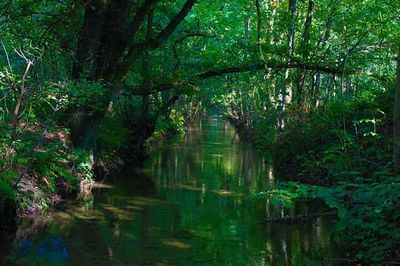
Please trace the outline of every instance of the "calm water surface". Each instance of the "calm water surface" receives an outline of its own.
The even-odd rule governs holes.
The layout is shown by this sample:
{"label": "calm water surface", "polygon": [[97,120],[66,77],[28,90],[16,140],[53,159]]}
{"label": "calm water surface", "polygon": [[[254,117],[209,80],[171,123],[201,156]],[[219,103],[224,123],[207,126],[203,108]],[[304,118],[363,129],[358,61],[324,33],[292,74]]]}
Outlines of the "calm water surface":
{"label": "calm water surface", "polygon": [[[95,189],[93,198],[82,203],[75,203],[63,210],[53,211],[39,216],[29,224],[23,225],[16,234],[0,235],[0,262],[6,265],[332,265],[338,255],[335,246],[331,240],[332,225],[328,219],[318,219],[306,223],[260,224],[264,217],[286,215],[282,210],[268,206],[265,202],[252,201],[248,196],[255,192],[262,191],[275,182],[271,166],[252,146],[239,142],[237,134],[230,125],[222,121],[209,119],[202,121],[189,130],[184,140],[171,145],[166,145],[154,151],[141,170],[124,171],[116,180],[109,180]],[[300,213],[320,212],[320,208],[315,206],[301,206],[296,211]]]}

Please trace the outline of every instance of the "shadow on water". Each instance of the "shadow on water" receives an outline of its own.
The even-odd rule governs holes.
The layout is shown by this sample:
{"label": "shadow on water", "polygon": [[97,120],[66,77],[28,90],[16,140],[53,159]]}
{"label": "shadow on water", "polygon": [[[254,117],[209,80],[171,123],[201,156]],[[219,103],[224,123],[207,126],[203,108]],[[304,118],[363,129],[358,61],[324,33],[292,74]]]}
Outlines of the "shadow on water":
{"label": "shadow on water", "polygon": [[[263,202],[254,202],[247,197],[253,193],[262,191],[275,182],[272,167],[251,145],[240,143],[237,135],[229,124],[216,120],[205,120],[192,127],[183,141],[154,150],[140,171],[130,169],[122,171],[119,177],[106,183],[96,185],[93,197],[84,202],[72,204],[61,210],[54,210],[39,216],[30,224],[21,227],[15,236],[6,235],[0,239],[2,263],[9,265],[280,265],[331,265],[333,260],[326,259],[337,257],[336,248],[330,238],[332,225],[329,220],[319,218],[311,223],[273,224],[258,223],[268,215],[282,215],[282,210],[268,206]],[[307,205],[297,208],[299,212],[318,211],[318,206]]]}

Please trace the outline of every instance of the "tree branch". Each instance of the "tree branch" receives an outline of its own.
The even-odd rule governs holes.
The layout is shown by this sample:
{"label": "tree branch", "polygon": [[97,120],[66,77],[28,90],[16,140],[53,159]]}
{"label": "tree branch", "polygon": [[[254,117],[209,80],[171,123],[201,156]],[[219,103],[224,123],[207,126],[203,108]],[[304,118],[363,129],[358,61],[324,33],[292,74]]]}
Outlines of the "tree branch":
{"label": "tree branch", "polygon": [[[187,0],[186,2],[178,14],[175,15],[175,16],[165,28],[158,34],[156,38],[152,39],[148,39],[141,43],[133,45],[130,47],[128,52],[124,61],[124,70],[129,67],[131,63],[143,50],[148,49],[155,49],[162,45],[161,44],[167,40],[177,27],[184,19],[193,7],[197,0]],[[147,0],[150,1],[155,1],[153,0]]]}
{"label": "tree branch", "polygon": [[138,10],[130,23],[126,30],[126,34],[125,36],[127,41],[129,42],[139,30],[141,25],[144,20],[144,19],[154,6],[159,0],[146,0]]}
{"label": "tree branch", "polygon": [[[265,64],[267,68],[276,69],[296,68],[322,72],[334,75],[360,75],[372,77],[382,81],[388,81],[385,77],[374,74],[374,73],[357,70],[346,70],[345,72],[340,68],[323,66],[297,62],[281,63],[267,62],[269,63],[259,63],[252,65],[232,67],[227,67],[219,69],[203,72],[187,78],[187,79],[170,83],[156,84],[151,87],[137,86],[123,86],[123,93],[127,95],[150,95],[155,93],[172,89],[185,85],[193,83],[196,80],[206,79],[220,76],[230,74],[252,72],[263,70],[265,70]],[[331,65],[336,65],[336,63],[332,63]]]}
{"label": "tree branch", "polygon": [[[271,62],[272,61],[264,63],[259,63],[252,65],[236,67],[229,67],[216,70],[208,71],[201,73],[196,76],[199,78],[209,78],[226,74],[239,73],[257,71],[265,69],[265,67],[273,69],[299,68],[310,70],[315,70],[331,74],[338,75],[343,74],[342,70],[338,68],[334,68],[317,65],[310,65],[305,63],[293,62],[283,63]],[[352,73],[346,73],[344,74],[354,74]]]}
{"label": "tree branch", "polygon": [[170,22],[158,35],[155,39],[151,40],[149,40],[149,46],[154,49],[158,47],[169,38],[169,37],[175,30],[179,24],[183,21],[197,1],[198,0],[187,0],[186,2],[180,11]]}

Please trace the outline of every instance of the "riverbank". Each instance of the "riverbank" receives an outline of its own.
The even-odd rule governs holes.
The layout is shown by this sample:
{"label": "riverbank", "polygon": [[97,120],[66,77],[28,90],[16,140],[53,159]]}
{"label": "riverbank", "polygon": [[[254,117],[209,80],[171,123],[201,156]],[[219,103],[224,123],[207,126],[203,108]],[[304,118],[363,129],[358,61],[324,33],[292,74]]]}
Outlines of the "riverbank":
{"label": "riverbank", "polygon": [[[31,150],[31,145],[19,147],[14,145],[13,150],[7,155],[8,157],[1,166],[1,184],[0,189],[1,201],[0,205],[1,213],[1,224],[2,228],[13,229],[21,220],[28,219],[37,213],[49,207],[57,205],[68,200],[78,198],[90,193],[91,186],[93,178],[93,170],[87,158],[74,152],[67,131],[60,128],[52,129],[45,129],[40,124],[30,130],[26,130],[19,133],[23,139],[25,134],[38,141],[36,147]],[[3,159],[5,155],[0,154]]]}
{"label": "riverbank", "polygon": [[[275,171],[287,181],[275,189],[259,196],[288,206],[299,200],[316,199],[321,200],[338,213],[335,234],[336,238],[342,240],[348,250],[353,254],[349,259],[363,263],[383,264],[400,260],[398,244],[400,241],[398,224],[399,220],[397,208],[400,203],[397,191],[400,185],[400,178],[394,173],[393,160],[393,89],[388,90],[374,90],[359,92],[357,98],[337,98],[311,112],[298,113],[289,108],[286,114],[284,127],[279,129],[277,123],[279,117],[253,119],[253,126],[248,129],[251,135],[255,135],[253,142],[259,147],[272,155]],[[268,125],[263,123],[271,120],[276,122]],[[273,114],[264,115],[273,117]],[[240,126],[241,130],[247,128]]]}
{"label": "riverbank", "polygon": [[[117,133],[113,138],[120,138],[116,144],[114,140],[107,139],[103,130],[98,137],[102,144],[95,162],[93,155],[74,150],[70,135],[67,130],[59,127],[53,130],[43,128],[43,125],[32,126],[30,130],[26,130],[19,133],[19,138],[24,138],[24,134],[32,134],[39,143],[34,149],[29,144],[11,152],[8,159],[0,165],[2,172],[0,176],[0,228],[6,230],[15,230],[17,225],[26,220],[32,220],[34,216],[50,207],[56,207],[61,204],[65,204],[71,201],[80,201],[91,196],[91,191],[95,182],[116,176],[123,167],[134,164],[139,166],[149,155],[151,150],[161,146],[163,142],[175,140],[184,136],[184,131],[181,124],[175,124],[163,119],[156,127],[150,138],[143,144],[139,155],[132,152],[128,158],[123,158],[124,153],[120,149],[121,143],[127,139],[124,133]],[[144,185],[148,184],[147,180],[143,180]],[[125,129],[113,129],[121,132]],[[0,158],[6,155],[0,153]],[[106,125],[104,131],[110,127]],[[135,161],[130,160],[135,157]],[[7,176],[7,179],[2,179]]]}

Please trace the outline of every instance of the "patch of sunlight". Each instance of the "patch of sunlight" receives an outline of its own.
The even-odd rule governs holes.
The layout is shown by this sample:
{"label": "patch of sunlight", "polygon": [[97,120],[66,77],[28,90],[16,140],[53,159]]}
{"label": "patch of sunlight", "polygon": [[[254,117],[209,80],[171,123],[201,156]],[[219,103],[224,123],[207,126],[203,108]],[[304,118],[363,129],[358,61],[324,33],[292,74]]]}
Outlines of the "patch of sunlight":
{"label": "patch of sunlight", "polygon": [[226,143],[222,142],[219,142],[207,141],[203,141],[203,145],[223,145]]}
{"label": "patch of sunlight", "polygon": [[133,205],[129,205],[125,207],[127,208],[126,209],[134,211],[141,211],[145,210],[145,208],[138,206]]}
{"label": "patch of sunlight", "polygon": [[232,174],[236,171],[234,171],[235,169],[235,161],[233,160],[228,160],[230,159],[226,160],[224,164],[223,165],[226,172]]}
{"label": "patch of sunlight", "polygon": [[198,187],[189,185],[182,184],[178,184],[174,187],[185,189],[187,190],[198,191],[202,191],[203,189],[202,187]]}
{"label": "patch of sunlight", "polygon": [[169,201],[154,198],[142,197],[136,197],[133,199],[136,199],[153,204],[170,204],[170,202],[167,202]]}
{"label": "patch of sunlight", "polygon": [[127,211],[128,210],[121,209],[111,205],[107,204],[102,204],[101,207],[105,210],[110,212],[114,215],[120,220],[131,221],[135,219],[133,219],[133,215],[132,213]]}
{"label": "patch of sunlight", "polygon": [[95,220],[103,218],[103,217],[100,216],[96,214],[84,213],[75,213],[75,217],[82,220]]}
{"label": "patch of sunlight", "polygon": [[137,240],[137,239],[134,235],[130,233],[127,233],[124,235],[126,239],[133,240]]}
{"label": "patch of sunlight", "polygon": [[223,190],[212,190],[212,192],[222,196],[229,196],[240,197],[244,196],[244,194],[239,192]]}
{"label": "patch of sunlight", "polygon": [[93,184],[92,187],[92,188],[97,189],[110,189],[114,187],[112,186],[107,184],[101,183],[97,183],[97,182]]}
{"label": "patch of sunlight", "polygon": [[165,239],[161,241],[161,243],[167,246],[180,249],[190,249],[192,246],[183,242],[180,241],[176,239]]}
{"label": "patch of sunlight", "polygon": [[88,210],[87,208],[77,207],[71,207],[68,212],[68,214],[79,219],[84,220],[94,220],[103,219],[104,217],[102,212],[95,210]]}
{"label": "patch of sunlight", "polygon": [[116,195],[112,195],[112,199],[115,200],[126,201],[127,197],[126,195],[122,194],[114,194]]}
{"label": "patch of sunlight", "polygon": [[137,199],[132,199],[127,201],[129,205],[133,206],[146,207],[153,205],[152,203]]}
{"label": "patch of sunlight", "polygon": [[59,222],[71,222],[69,221],[73,220],[73,216],[63,211],[59,211],[55,212],[53,216],[54,216],[54,220],[55,219]]}

